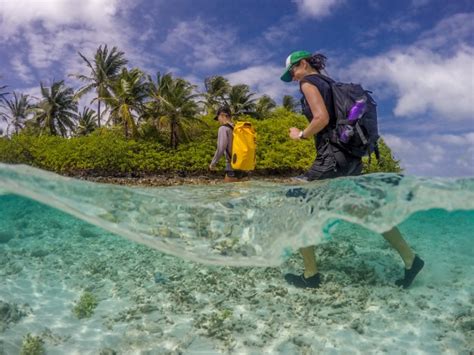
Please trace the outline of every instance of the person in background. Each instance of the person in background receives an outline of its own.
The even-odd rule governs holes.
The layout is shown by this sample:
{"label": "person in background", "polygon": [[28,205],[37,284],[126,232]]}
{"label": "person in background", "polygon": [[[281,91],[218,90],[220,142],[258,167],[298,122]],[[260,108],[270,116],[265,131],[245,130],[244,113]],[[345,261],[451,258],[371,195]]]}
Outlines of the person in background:
{"label": "person in background", "polygon": [[217,147],[213,158],[209,166],[209,170],[214,171],[220,159],[225,155],[226,162],[225,175],[224,182],[237,182],[243,177],[240,172],[232,169],[231,162],[232,154],[233,132],[234,126],[230,109],[226,106],[221,106],[218,110],[214,119],[220,122],[220,126],[218,132]]}
{"label": "person in background", "polygon": [[[298,182],[303,182],[347,176],[361,175],[362,169],[362,163],[361,158],[349,155],[330,141],[331,127],[335,127],[336,117],[334,110],[332,92],[329,84],[320,77],[326,65],[327,58],[321,54],[313,55],[306,51],[297,51],[289,55],[286,61],[286,68],[280,80],[287,82],[298,81],[303,98],[303,112],[309,123],[303,130],[293,127],[288,130],[290,138],[297,141],[314,137],[316,148],[316,158],[313,164],[305,174],[296,178]],[[405,265],[404,277],[396,281],[396,285],[405,288],[409,287],[424,265],[424,261],[416,255],[405,241],[396,226],[382,235],[400,255]],[[302,275],[286,274],[285,278],[288,283],[298,288],[318,288],[321,282],[321,278],[317,266],[314,245],[300,249],[304,264],[304,271]]]}

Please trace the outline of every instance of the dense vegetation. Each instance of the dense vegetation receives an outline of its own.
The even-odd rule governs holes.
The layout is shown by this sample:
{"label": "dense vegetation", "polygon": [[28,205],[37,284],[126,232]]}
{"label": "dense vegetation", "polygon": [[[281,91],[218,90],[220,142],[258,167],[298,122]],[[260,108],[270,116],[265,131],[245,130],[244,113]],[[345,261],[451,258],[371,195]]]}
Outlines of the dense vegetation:
{"label": "dense vegetation", "polygon": [[[124,54],[114,47],[110,52],[107,46],[100,46],[92,60],[80,54],[89,73],[71,75],[85,84],[76,91],[66,86],[63,81],[54,82],[49,88],[41,83],[41,97],[35,101],[27,95],[15,92],[7,94],[5,86],[0,86],[0,120],[7,122],[7,129],[0,141],[0,161],[8,163],[22,163],[65,174],[98,174],[102,175],[174,173],[178,172],[199,173],[206,171],[215,149],[218,123],[212,119],[218,107],[224,104],[230,107],[233,114],[238,120],[252,121],[256,128],[258,136],[257,171],[265,173],[281,173],[305,170],[313,161],[315,154],[313,140],[293,141],[288,138],[288,128],[294,126],[302,128],[307,124],[303,116],[296,113],[298,107],[294,98],[286,95],[282,100],[283,106],[277,106],[273,99],[265,95],[257,99],[247,84],[231,85],[223,76],[207,77],[204,83],[205,92],[198,92],[196,86],[181,78],[158,72],[153,78],[137,68],[129,69]],[[381,141],[382,160],[377,164],[374,158],[369,167],[366,163],[366,172],[384,171],[400,172],[399,164],[392,156],[389,148]],[[89,103],[98,107],[96,112],[89,106],[78,111],[78,100],[88,92],[94,92],[95,98]]]}
{"label": "dense vegetation", "polygon": [[[68,138],[52,135],[36,135],[25,133],[16,134],[9,138],[0,138],[0,161],[11,163],[22,163],[65,174],[92,174],[107,175],[130,174],[140,175],[154,173],[178,172],[201,173],[206,171],[214,152],[218,125],[210,116],[202,117],[202,122],[193,127],[194,139],[181,145],[176,149],[168,147],[165,136],[159,137],[135,139],[127,139],[121,129],[101,128],[88,135]],[[257,171],[269,173],[280,173],[303,170],[311,164],[314,158],[314,144],[313,140],[293,141],[288,138],[288,128],[292,126],[303,127],[306,121],[303,116],[279,108],[273,112],[268,119],[259,121],[247,116],[241,118],[254,122],[258,134]],[[385,171],[396,172],[400,171],[398,162],[393,159],[389,149],[382,141],[380,145],[382,158],[379,163],[373,158],[368,172]],[[224,165],[223,158],[220,163],[222,169]]]}

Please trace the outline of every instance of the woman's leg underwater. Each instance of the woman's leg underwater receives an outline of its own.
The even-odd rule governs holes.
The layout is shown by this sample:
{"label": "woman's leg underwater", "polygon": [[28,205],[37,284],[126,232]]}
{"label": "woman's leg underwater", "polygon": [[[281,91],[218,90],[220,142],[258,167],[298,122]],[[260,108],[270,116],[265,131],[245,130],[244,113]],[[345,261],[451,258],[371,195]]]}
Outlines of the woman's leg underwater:
{"label": "woman's leg underwater", "polygon": [[300,252],[303,258],[304,266],[304,273],[300,275],[290,274],[285,274],[285,280],[290,284],[296,287],[301,288],[318,288],[321,282],[320,274],[318,273],[314,248],[314,246],[310,246],[308,247],[300,248]]}
{"label": "woman's leg underwater", "polygon": [[403,261],[406,269],[410,269],[412,265],[415,255],[412,250],[406,242],[397,227],[393,227],[392,229],[386,232],[382,233],[383,237],[387,240],[394,249],[397,250]]}
{"label": "woman's leg underwater", "polygon": [[300,248],[300,252],[303,258],[304,268],[304,277],[307,278],[314,276],[318,272],[317,268],[315,252],[315,248],[314,246],[310,246],[308,247]]}
{"label": "woman's leg underwater", "polygon": [[388,241],[393,248],[396,249],[399,254],[403,260],[405,265],[405,271],[404,278],[397,280],[395,284],[404,288],[408,288],[412,283],[419,272],[420,272],[424,265],[424,261],[420,257],[415,254],[406,242],[402,236],[398,228],[395,227],[390,230],[382,234],[384,238]]}

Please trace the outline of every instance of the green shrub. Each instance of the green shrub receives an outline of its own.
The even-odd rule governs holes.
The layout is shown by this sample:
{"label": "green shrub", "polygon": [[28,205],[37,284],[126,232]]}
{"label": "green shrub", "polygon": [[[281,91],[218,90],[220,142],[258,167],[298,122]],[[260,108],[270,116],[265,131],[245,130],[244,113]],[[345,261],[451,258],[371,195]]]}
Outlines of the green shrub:
{"label": "green shrub", "polygon": [[383,139],[380,139],[379,142],[380,160],[378,162],[375,158],[375,154],[372,154],[370,165],[367,157],[363,157],[364,167],[364,173],[389,172],[398,173],[403,172],[399,164],[399,161],[394,158],[390,149],[385,143]]}
{"label": "green shrub", "polygon": [[[150,127],[145,129],[144,138],[135,140],[125,138],[121,129],[113,128],[101,128],[87,136],[68,138],[46,135],[38,136],[26,133],[21,133],[10,138],[0,138],[0,161],[8,163],[22,163],[63,174],[75,175],[80,174],[112,175],[133,174],[137,175],[184,171],[188,173],[201,173],[206,171],[215,151],[219,124],[209,114],[191,126],[187,143],[180,144],[176,150],[170,149],[164,142],[163,137],[154,139]],[[257,171],[278,173],[307,170],[315,158],[314,140],[294,141],[287,136],[290,127],[304,128],[307,124],[305,117],[278,107],[264,120],[256,120],[246,116],[238,117],[237,120],[246,120],[254,123],[257,133]],[[394,159],[389,148],[382,140],[380,148],[382,158],[379,163],[373,158],[370,167],[366,158],[364,172],[401,172],[399,162]],[[226,159],[221,159],[217,168],[224,169]]]}

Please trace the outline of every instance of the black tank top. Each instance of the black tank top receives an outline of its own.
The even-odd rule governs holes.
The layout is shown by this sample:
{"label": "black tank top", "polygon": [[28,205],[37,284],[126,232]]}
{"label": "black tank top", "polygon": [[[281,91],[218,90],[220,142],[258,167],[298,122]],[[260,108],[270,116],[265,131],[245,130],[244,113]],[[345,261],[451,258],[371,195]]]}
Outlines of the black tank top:
{"label": "black tank top", "polygon": [[301,89],[301,84],[304,82],[308,82],[316,87],[319,91],[322,97],[329,115],[329,124],[321,131],[315,136],[316,149],[319,150],[329,136],[330,129],[335,127],[336,123],[336,118],[334,108],[332,91],[328,83],[324,80],[320,78],[318,74],[312,74],[303,78],[300,82],[300,90],[303,95],[301,101],[303,113],[305,115],[309,122],[313,119],[313,115],[305,97]]}

